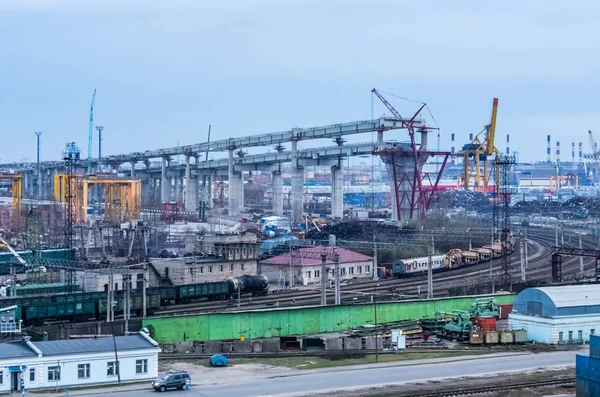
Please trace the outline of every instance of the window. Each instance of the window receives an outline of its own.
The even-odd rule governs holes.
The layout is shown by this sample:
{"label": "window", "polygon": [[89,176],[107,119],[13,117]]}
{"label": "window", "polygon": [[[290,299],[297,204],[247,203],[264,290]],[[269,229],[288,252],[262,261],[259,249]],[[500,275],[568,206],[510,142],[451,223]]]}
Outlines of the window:
{"label": "window", "polygon": [[563,340],[563,332],[559,332],[559,342],[562,342]]}
{"label": "window", "polygon": [[212,266],[208,266],[208,272],[211,273],[212,273]]}
{"label": "window", "polygon": [[223,272],[224,266],[222,265],[220,265],[220,267],[219,271],[222,272]]}
{"label": "window", "polygon": [[578,333],[578,340],[581,341],[583,340],[583,334],[582,330],[579,330]]}
{"label": "window", "polygon": [[201,266],[200,268],[200,272],[202,275],[203,271],[203,266]]}
{"label": "window", "polygon": [[29,374],[30,382],[35,382],[35,368],[30,368],[29,370]]}
{"label": "window", "polygon": [[370,266],[365,266],[365,273],[369,273],[370,271]]}
{"label": "window", "polygon": [[90,378],[90,364],[79,364],[78,367],[78,378],[81,379],[85,379]]}
{"label": "window", "polygon": [[311,271],[307,271],[307,278],[310,279],[311,278],[311,274],[312,272]]}
{"label": "window", "polygon": [[244,268],[244,263],[241,263],[240,267],[240,271],[241,269],[243,272]]}
{"label": "window", "polygon": [[189,267],[189,274],[192,275],[193,273],[193,267]]}
{"label": "window", "polygon": [[352,275],[354,274],[354,267],[349,267],[349,274]]}
{"label": "window", "polygon": [[590,331],[590,335],[595,335],[595,329],[591,329]]}
{"label": "window", "polygon": [[60,370],[58,366],[49,366],[48,369],[48,381],[59,381],[60,379]]}
{"label": "window", "polygon": [[146,374],[148,371],[148,363],[147,359],[142,359],[144,360],[136,360],[136,374]]}
{"label": "window", "polygon": [[570,342],[572,342],[573,338],[573,331],[569,331],[568,336],[569,343]]}
{"label": "window", "polygon": [[362,266],[357,266],[357,274],[362,274]]}
{"label": "window", "polygon": [[3,383],[3,371],[0,371],[0,385],[4,384]]}
{"label": "window", "polygon": [[347,270],[346,268],[342,268],[341,270],[341,274],[342,276],[346,275],[346,270]]}
{"label": "window", "polygon": [[320,276],[320,270],[315,270],[315,278],[319,278]]}
{"label": "window", "polygon": [[118,368],[117,367],[117,362],[113,362],[107,362],[107,376],[116,376]]}
{"label": "window", "polygon": [[231,264],[229,266],[229,271],[233,272],[234,270],[234,266],[235,265]]}
{"label": "window", "polygon": [[118,283],[115,283],[114,290],[117,291],[118,289]]}

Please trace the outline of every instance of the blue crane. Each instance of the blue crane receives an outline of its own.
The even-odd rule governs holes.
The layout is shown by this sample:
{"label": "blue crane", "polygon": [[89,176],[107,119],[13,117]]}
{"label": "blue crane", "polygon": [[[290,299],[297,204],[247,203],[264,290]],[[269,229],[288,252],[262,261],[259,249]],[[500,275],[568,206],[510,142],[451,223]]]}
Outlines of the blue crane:
{"label": "blue crane", "polygon": [[93,131],[93,112],[96,92],[96,88],[94,90],[90,107],[89,128],[88,152],[88,169],[87,171],[88,175],[92,173],[92,168],[91,164],[92,160],[92,153]]}

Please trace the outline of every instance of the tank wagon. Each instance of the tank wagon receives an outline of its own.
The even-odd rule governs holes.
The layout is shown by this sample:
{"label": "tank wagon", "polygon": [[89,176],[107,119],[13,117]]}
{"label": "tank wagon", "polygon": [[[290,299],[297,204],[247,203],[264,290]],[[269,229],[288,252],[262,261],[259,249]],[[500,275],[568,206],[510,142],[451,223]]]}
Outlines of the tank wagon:
{"label": "tank wagon", "polygon": [[230,277],[226,281],[229,283],[230,293],[234,295],[238,293],[238,287],[241,294],[252,294],[252,296],[260,296],[267,295],[268,291],[269,281],[266,275],[245,275],[235,278]]}
{"label": "tank wagon", "polygon": [[[494,244],[479,248],[475,248],[468,251],[463,251],[459,249],[452,249],[446,255],[432,256],[432,271],[439,271],[448,270],[471,265],[495,259],[501,258],[504,254],[501,243],[497,240]],[[392,276],[397,277],[404,277],[428,272],[429,257],[415,258],[394,260],[392,264]],[[515,239],[511,235],[508,245],[508,255],[514,252],[515,248]]]}

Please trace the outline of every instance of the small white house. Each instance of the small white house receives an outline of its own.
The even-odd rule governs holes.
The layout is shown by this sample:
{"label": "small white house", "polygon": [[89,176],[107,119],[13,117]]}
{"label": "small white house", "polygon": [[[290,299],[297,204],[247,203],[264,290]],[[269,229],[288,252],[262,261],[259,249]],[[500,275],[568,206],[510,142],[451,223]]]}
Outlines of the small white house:
{"label": "small white house", "polygon": [[155,379],[158,375],[158,354],[160,350],[157,344],[144,330],[130,336],[110,337],[34,342],[27,338],[17,342],[0,343],[0,393],[24,389],[66,388],[76,386],[117,383],[119,374],[122,382],[126,382]]}

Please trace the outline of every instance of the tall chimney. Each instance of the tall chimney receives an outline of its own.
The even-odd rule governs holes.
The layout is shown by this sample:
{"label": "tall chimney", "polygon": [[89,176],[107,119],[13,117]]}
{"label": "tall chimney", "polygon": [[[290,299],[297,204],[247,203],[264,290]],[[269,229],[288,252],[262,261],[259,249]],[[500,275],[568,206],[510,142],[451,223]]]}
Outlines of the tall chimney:
{"label": "tall chimney", "polygon": [[560,141],[557,141],[556,144],[556,156],[555,160],[557,164],[558,163],[560,162]]}
{"label": "tall chimney", "polygon": [[453,132],[451,135],[451,153],[452,155],[451,160],[451,164],[454,165],[455,165],[455,156],[454,158],[455,150],[455,135]]}
{"label": "tall chimney", "polygon": [[581,163],[583,160],[583,155],[582,142],[579,142],[578,147],[579,145],[579,162]]}
{"label": "tall chimney", "polygon": [[551,162],[551,136],[549,135],[547,135],[547,162]]}
{"label": "tall chimney", "polygon": [[572,142],[572,162],[575,162],[575,142]]}
{"label": "tall chimney", "polygon": [[509,134],[507,134],[506,139],[506,154],[509,155],[510,153],[510,149],[509,144],[510,146]]}

